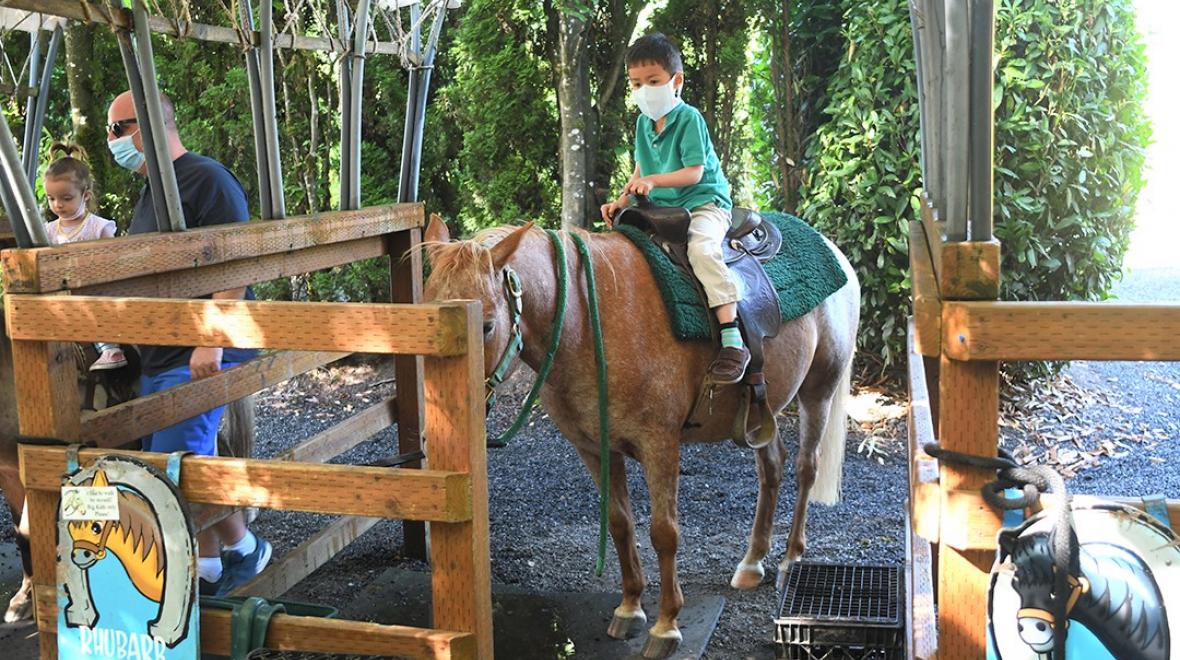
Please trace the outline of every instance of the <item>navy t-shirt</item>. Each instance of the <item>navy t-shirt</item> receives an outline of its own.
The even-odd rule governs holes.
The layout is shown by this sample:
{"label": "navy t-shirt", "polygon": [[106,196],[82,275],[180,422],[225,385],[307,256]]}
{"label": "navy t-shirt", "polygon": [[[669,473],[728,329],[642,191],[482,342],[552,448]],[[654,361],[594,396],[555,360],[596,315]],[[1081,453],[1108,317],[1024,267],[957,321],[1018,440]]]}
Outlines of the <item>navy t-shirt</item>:
{"label": "navy t-shirt", "polygon": [[[227,168],[215,160],[187,151],[173,162],[186,224],[189,229],[220,224],[248,221],[249,215],[246,194],[241,184]],[[169,346],[140,346],[143,374],[151,375],[189,364],[192,348]],[[135,207],[129,233],[138,234],[158,231],[153,199],[148,184],[141,189],[139,200]],[[251,358],[257,353],[254,349],[225,348],[222,362],[241,362]],[[252,290],[247,288],[245,298],[249,300],[255,299]]]}

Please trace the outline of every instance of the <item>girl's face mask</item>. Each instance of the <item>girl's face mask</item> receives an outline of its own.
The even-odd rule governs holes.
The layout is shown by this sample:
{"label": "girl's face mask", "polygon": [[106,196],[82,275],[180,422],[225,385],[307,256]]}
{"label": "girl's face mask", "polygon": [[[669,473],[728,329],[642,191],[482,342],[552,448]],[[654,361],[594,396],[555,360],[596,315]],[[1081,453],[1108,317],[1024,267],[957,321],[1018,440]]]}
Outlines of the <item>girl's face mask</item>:
{"label": "girl's face mask", "polygon": [[632,95],[641,112],[654,122],[665,116],[682,102],[680,95],[680,90],[676,88],[676,77],[674,76],[666,84],[657,86],[645,85],[633,90]]}
{"label": "girl's face mask", "polygon": [[135,172],[145,163],[145,155],[135,147],[133,140],[134,134],[120,137],[107,143],[113,157],[117,164],[126,169]]}

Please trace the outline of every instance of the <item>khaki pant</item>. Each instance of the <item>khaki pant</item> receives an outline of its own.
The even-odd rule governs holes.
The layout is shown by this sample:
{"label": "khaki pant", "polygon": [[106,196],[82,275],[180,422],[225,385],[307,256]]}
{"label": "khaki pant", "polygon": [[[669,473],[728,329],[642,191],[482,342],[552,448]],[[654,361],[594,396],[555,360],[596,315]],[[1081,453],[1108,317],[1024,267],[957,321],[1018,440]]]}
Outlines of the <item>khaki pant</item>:
{"label": "khaki pant", "polygon": [[710,203],[691,210],[691,219],[687,249],[688,258],[695,275],[701,283],[705,291],[709,307],[714,308],[730,303],[736,302],[741,298],[738,283],[723,259],[722,244],[731,225],[731,211],[719,208],[714,204]]}

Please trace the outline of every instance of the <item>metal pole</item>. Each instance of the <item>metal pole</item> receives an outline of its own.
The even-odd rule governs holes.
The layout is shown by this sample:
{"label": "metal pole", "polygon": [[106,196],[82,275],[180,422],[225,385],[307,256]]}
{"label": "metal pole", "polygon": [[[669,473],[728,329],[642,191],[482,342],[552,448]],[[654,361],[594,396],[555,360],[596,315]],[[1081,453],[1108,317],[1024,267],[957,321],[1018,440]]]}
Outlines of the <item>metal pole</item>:
{"label": "metal pole", "polygon": [[994,39],[994,0],[971,0],[971,49],[970,71],[971,79],[970,102],[970,187],[969,192],[970,214],[969,241],[987,241],[992,239],[993,208],[994,124],[993,91],[994,76],[992,67]]}
{"label": "metal pole", "polygon": [[426,108],[434,59],[437,52],[437,44],[446,15],[445,7],[440,10],[433,24],[422,59],[422,63],[411,72],[411,93],[407,102],[414,104],[413,113],[407,112],[408,117],[412,115],[414,123],[412,129],[408,124],[406,129],[407,137],[403,151],[401,182],[399,189],[399,201],[405,202],[418,201],[421,154],[425,121]]}
{"label": "metal pole", "polygon": [[349,175],[349,209],[358,209],[361,203],[360,192],[361,149],[360,139],[362,126],[362,108],[365,50],[370,20],[370,0],[359,0],[353,23],[353,48],[350,54],[352,61],[350,82],[351,86],[349,141],[349,157],[351,161]]}
{"label": "metal pole", "polygon": [[[256,158],[256,172],[259,189],[260,215],[261,219],[270,219],[274,218],[271,202],[270,179],[268,172],[267,152],[262,129],[264,118],[257,49],[252,47],[244,53],[247,68],[254,133],[254,143]],[[249,0],[243,0],[239,6],[241,23],[250,31],[254,31],[253,9]]]}
{"label": "metal pole", "polygon": [[[159,128],[159,133],[155,134],[154,147],[166,204],[166,214],[172,231],[184,231],[186,227],[167,137],[168,131],[164,121],[157,76],[155,71],[148,12],[143,0],[135,0],[133,7],[134,22],[140,72],[142,78],[145,106],[150,125],[154,128]],[[156,208],[156,214],[160,216],[160,209]]]}
{"label": "metal pole", "polygon": [[[341,128],[340,137],[340,169],[339,206],[341,210],[352,209],[349,205],[349,187],[351,179],[352,160],[350,153],[351,117],[351,59],[346,54],[339,59],[339,79]],[[337,0],[337,10],[341,45],[347,47],[350,21],[349,7],[345,0]]]}
{"label": "metal pole", "polygon": [[[37,99],[30,94],[27,98],[23,139],[21,153],[27,178],[31,181],[35,179],[37,163],[36,159],[37,145],[39,141],[39,135],[34,132],[34,118],[36,113]],[[30,31],[29,74],[28,90],[38,89],[40,80],[41,51],[43,35],[41,30]]]}
{"label": "metal pole", "polygon": [[0,180],[5,190],[3,200],[19,246],[23,248],[46,246],[49,242],[45,225],[41,218],[38,204],[29,181],[25,175],[19,155],[16,151],[16,142],[2,113],[0,113]]}
{"label": "metal pole", "polygon": [[39,161],[40,137],[43,128],[49,102],[50,88],[51,81],[57,55],[64,36],[64,32],[60,24],[54,30],[49,42],[44,65],[41,70],[40,81],[35,112],[26,119],[26,123],[32,125],[32,135],[36,137],[31,141],[30,148],[24,155],[26,174],[31,182],[36,180]]}
{"label": "metal pole", "polygon": [[272,218],[286,218],[285,201],[279,145],[275,91],[273,34],[273,4],[268,0],[263,0],[260,5],[260,22],[258,54],[259,74],[259,85],[261,94],[263,123],[261,127],[264,133],[263,140],[267,157],[267,175],[270,194]]}
{"label": "metal pole", "polygon": [[[129,34],[118,29],[115,33],[120,47],[120,51],[127,76],[129,91],[131,92],[146,162],[145,172],[148,180],[148,189],[153,201],[157,227],[159,232],[168,232],[172,230],[167,214],[159,211],[166,208],[166,204],[154,147],[153,131],[148,119],[145,107],[143,83]],[[111,4],[114,9],[119,10],[117,5]]]}
{"label": "metal pole", "polygon": [[925,94],[925,80],[927,76],[924,70],[925,60],[922,54],[922,43],[924,39],[924,18],[918,5],[918,0],[910,0],[909,7],[913,45],[913,52],[915,67],[915,79],[919,110],[919,149],[920,169],[923,187],[928,193],[931,188],[931,183],[928,166],[929,161],[928,150],[930,146],[930,138],[928,134],[929,119],[927,113],[928,99]]}
{"label": "metal pole", "polygon": [[945,80],[944,95],[945,146],[944,151],[946,170],[943,216],[946,221],[945,229],[947,241],[967,241],[967,196],[969,172],[968,153],[969,75],[969,33],[968,0],[946,0],[946,54],[943,71]]}

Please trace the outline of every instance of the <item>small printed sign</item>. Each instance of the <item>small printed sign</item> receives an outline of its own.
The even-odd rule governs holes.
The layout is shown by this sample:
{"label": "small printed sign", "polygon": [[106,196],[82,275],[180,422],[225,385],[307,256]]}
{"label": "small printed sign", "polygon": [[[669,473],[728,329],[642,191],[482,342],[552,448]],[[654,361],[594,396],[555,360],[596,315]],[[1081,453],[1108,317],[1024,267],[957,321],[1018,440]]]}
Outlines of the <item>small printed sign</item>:
{"label": "small printed sign", "polygon": [[88,487],[66,486],[62,488],[62,519],[68,521],[116,521],[120,520],[118,501],[118,488],[113,486],[107,487]]}

